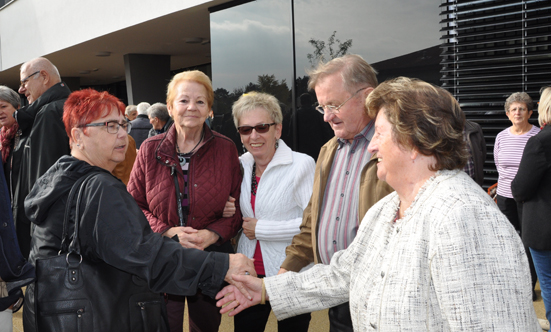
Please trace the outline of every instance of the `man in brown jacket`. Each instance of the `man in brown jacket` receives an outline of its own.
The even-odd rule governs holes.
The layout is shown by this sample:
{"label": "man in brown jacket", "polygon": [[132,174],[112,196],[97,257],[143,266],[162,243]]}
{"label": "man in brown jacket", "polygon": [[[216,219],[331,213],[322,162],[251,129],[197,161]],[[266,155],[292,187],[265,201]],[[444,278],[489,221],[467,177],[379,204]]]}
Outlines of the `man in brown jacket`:
{"label": "man in brown jacket", "polygon": [[[309,74],[309,88],[315,90],[318,101],[317,110],[324,115],[324,120],[330,124],[336,136],[322,147],[316,165],[312,198],[304,211],[301,232],[294,237],[292,243],[286,250],[287,257],[281,267],[280,273],[291,271],[297,272],[312,262],[317,263],[329,264],[334,253],[347,248],[355,237],[361,220],[370,207],[393,190],[384,182],[377,180],[377,159],[368,152],[367,148],[374,132],[374,120],[368,116],[365,107],[366,96],[378,85],[375,71],[364,59],[357,55],[346,55],[321,64]],[[329,309],[330,331],[353,331],[348,302]]]}

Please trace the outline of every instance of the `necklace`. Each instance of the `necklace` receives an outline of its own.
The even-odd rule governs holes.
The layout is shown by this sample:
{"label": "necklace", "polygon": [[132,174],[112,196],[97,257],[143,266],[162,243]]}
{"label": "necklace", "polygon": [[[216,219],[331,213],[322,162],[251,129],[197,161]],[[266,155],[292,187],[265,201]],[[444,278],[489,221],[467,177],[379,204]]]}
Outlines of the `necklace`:
{"label": "necklace", "polygon": [[251,194],[255,196],[256,196],[256,193],[258,184],[256,178],[256,163],[254,163],[253,166],[252,171],[251,188]]}
{"label": "necklace", "polygon": [[[194,146],[192,150],[186,153],[183,153],[184,154],[192,154],[202,141],[204,137],[204,130],[201,135],[201,137],[198,143]],[[178,143],[176,143],[176,149],[178,153],[182,153],[180,150],[179,147]]]}

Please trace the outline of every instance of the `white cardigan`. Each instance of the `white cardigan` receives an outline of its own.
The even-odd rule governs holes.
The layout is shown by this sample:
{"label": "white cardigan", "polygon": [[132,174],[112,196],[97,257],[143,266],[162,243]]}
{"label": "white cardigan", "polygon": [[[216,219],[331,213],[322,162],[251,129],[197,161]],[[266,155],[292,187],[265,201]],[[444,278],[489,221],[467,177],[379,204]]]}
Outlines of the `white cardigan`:
{"label": "white cardigan", "polygon": [[456,171],[440,171],[423,186],[401,220],[394,221],[400,201],[396,193],[389,194],[372,207],[365,215],[356,237],[350,246],[334,255],[330,265],[317,264],[308,271],[298,274],[290,272],[264,280],[272,309],[279,320],[303,313],[330,307],[349,301],[354,331],[429,331],[433,332],[466,331],[515,331],[532,332],[541,331],[533,307],[529,268],[523,244],[514,228],[492,200],[465,172]]}
{"label": "white cardigan", "polygon": [[252,258],[254,254],[257,240],[260,242],[266,276],[272,276],[277,274],[285,257],[285,248],[290,245],[294,236],[299,233],[303,212],[311,198],[315,168],[315,163],[312,157],[305,154],[294,152],[280,139],[279,146],[263,174],[257,188],[254,214],[251,205],[251,180],[254,158],[249,152],[239,157],[244,169],[244,175],[241,188],[240,206],[243,217],[252,217],[258,220],[255,231],[256,239],[251,241],[243,233],[240,237],[237,252]]}

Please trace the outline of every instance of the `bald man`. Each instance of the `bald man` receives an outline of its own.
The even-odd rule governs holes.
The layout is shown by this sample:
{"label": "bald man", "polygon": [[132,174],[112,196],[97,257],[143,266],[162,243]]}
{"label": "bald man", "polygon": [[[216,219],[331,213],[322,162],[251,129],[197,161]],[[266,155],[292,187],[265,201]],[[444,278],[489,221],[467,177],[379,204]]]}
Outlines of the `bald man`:
{"label": "bald man", "polygon": [[20,83],[19,93],[24,95],[30,104],[17,111],[14,115],[22,132],[20,140],[15,142],[11,179],[11,195],[13,199],[13,211],[17,236],[22,253],[27,259],[30,249],[30,222],[25,215],[23,203],[25,198],[38,178],[46,172],[61,156],[70,154],[69,142],[62,119],[64,103],[71,91],[61,80],[58,70],[50,61],[44,58],[36,58],[23,64],[20,69]]}

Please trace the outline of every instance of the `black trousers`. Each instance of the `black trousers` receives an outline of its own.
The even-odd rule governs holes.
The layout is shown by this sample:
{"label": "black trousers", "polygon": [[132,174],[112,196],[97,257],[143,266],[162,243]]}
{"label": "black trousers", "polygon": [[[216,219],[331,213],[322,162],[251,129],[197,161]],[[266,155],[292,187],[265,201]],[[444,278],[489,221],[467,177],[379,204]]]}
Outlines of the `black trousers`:
{"label": "black trousers", "polygon": [[353,332],[353,329],[350,312],[349,302],[347,302],[342,304],[335,307],[330,308],[328,312],[329,319],[330,325],[330,332]]}
{"label": "black trousers", "polygon": [[[522,214],[523,204],[519,202],[516,202],[513,198],[509,198],[497,195],[496,199],[498,207],[500,210],[508,219],[518,232],[521,237],[522,235]],[[537,276],[534,264],[531,255],[529,248],[525,246],[525,249],[529,264],[530,271],[532,282],[533,291],[537,282]]]}
{"label": "black trousers", "polygon": [[[268,301],[265,305],[257,305],[249,308],[234,316],[234,332],[261,332],[265,331],[266,324],[272,309]],[[307,332],[309,327],[309,323],[311,319],[311,314],[307,313],[279,321],[278,322],[278,332]]]}

